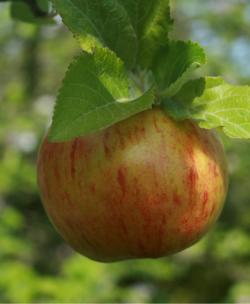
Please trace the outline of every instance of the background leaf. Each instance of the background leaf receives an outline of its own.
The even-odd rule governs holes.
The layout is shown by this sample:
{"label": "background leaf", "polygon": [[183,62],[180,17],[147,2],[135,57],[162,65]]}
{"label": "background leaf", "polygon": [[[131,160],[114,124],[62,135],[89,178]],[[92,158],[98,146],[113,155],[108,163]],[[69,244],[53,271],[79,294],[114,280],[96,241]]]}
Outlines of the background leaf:
{"label": "background leaf", "polygon": [[193,119],[199,122],[200,127],[210,129],[220,127],[222,127],[226,135],[233,138],[250,138],[250,86],[233,86],[227,83],[222,78],[215,78],[209,77],[205,79],[200,79],[187,83],[179,93],[171,100],[169,99],[165,101],[164,106],[167,112],[176,119]]}
{"label": "background leaf", "polygon": [[20,21],[28,23],[38,23],[40,24],[53,23],[53,20],[50,18],[48,18],[50,8],[49,1],[47,0],[37,0],[32,3],[32,7],[29,3],[22,1],[15,1],[11,2],[10,10],[12,18],[17,20]]}
{"label": "background leaf", "polygon": [[78,57],[69,68],[62,87],[59,94],[55,109],[52,126],[49,136],[50,140],[57,141],[68,140],[78,136],[91,133],[107,127],[115,123],[151,107],[154,101],[152,90],[150,90],[140,96],[132,96],[130,89],[131,85],[124,66],[122,62],[114,53],[107,49],[96,49],[93,54],[85,53]]}

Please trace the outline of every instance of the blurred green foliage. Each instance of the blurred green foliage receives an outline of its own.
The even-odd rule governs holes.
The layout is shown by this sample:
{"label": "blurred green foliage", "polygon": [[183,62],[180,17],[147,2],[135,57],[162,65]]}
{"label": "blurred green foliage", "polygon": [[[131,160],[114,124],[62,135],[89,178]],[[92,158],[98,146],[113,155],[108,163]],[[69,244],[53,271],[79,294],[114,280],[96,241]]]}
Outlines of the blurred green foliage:
{"label": "blurred green foliage", "polygon": [[[225,208],[219,221],[211,232],[195,246],[175,256],[157,260],[130,261],[111,264],[96,263],[74,253],[59,237],[49,222],[42,208],[36,183],[36,154],[41,140],[50,120],[55,96],[67,67],[73,56],[77,55],[80,50],[70,33],[60,24],[51,26],[21,23],[10,19],[8,3],[1,3],[0,11],[0,170],[0,302],[32,302],[141,302],[145,303],[176,302],[231,302],[235,303],[250,302],[250,194],[249,190],[250,178],[250,143],[245,141],[233,141],[223,138],[226,146],[231,174],[229,192]],[[173,13],[177,19],[174,38],[198,40],[207,51],[209,63],[205,70],[211,75],[222,75],[228,80],[234,83],[250,83],[250,5],[247,1],[219,0],[221,1],[179,0],[173,2]]]}

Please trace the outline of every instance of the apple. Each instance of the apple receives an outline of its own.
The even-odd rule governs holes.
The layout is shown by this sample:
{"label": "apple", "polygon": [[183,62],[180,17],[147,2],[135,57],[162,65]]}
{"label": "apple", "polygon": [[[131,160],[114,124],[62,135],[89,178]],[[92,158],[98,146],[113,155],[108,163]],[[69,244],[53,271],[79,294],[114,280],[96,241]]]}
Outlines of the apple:
{"label": "apple", "polygon": [[228,181],[226,159],[222,145],[213,132],[200,128],[192,121],[176,122],[158,107],[136,115],[94,134],[77,138],[68,142],[50,143],[46,137],[40,149],[38,161],[38,181],[44,206],[51,220],[64,239],[78,252],[95,260],[108,262],[134,258],[155,258],[169,255],[180,251],[195,243],[214,223],[220,214],[225,200]]}

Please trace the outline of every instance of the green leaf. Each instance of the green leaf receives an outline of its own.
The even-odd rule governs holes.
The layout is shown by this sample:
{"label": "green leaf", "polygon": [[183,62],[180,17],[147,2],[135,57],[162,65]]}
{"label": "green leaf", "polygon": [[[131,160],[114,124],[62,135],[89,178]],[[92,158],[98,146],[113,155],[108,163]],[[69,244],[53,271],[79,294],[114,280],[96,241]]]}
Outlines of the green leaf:
{"label": "green leaf", "polygon": [[50,6],[51,6],[49,1],[51,0],[36,0],[37,2],[38,7],[43,11],[45,12],[49,12],[50,8]]}
{"label": "green leaf", "polygon": [[126,10],[120,2],[116,0],[67,0],[53,0],[54,5],[62,17],[63,21],[79,40],[82,46],[85,51],[90,51],[97,46],[107,46],[117,54],[126,64],[129,67],[134,66],[137,48],[137,37]]}
{"label": "green leaf", "polygon": [[12,18],[17,20],[20,21],[30,23],[35,23],[36,21],[36,19],[33,13],[30,8],[26,3],[20,2],[12,2],[11,5],[10,9],[11,15]]}
{"label": "green leaf", "polygon": [[196,43],[190,41],[186,42],[182,41],[171,41],[168,46],[162,48],[157,57],[155,61],[153,66],[153,70],[158,88],[159,86],[160,95],[167,97],[175,95],[186,82],[193,76],[193,72],[202,65],[206,63],[206,57],[204,52],[202,48]]}
{"label": "green leaf", "polygon": [[165,100],[164,105],[165,110],[174,118],[179,120],[188,119],[192,119],[198,121],[200,127],[208,129],[222,127],[226,135],[233,138],[242,138],[246,139],[250,138],[250,86],[234,86],[227,83],[222,79],[218,77],[216,78],[209,77],[191,81],[183,86],[182,90],[172,99]]}
{"label": "green leaf", "polygon": [[151,108],[154,101],[152,88],[143,93],[139,97],[131,94],[134,91],[126,72],[123,62],[109,49],[95,49],[94,54],[84,53],[77,58],[70,66],[59,94],[55,109],[52,126],[49,135],[50,141],[62,141],[69,140],[75,137],[84,135],[98,131],[144,110]]}
{"label": "green leaf", "polygon": [[173,20],[171,19],[169,1],[167,0],[151,0],[152,6],[150,10],[150,13],[145,20],[142,27],[143,30],[141,35],[139,37],[139,50],[137,58],[140,66],[147,69],[152,68],[154,63],[154,59],[157,58],[159,51],[163,45],[167,45],[168,41],[168,34],[172,28]]}
{"label": "green leaf", "polygon": [[134,67],[137,62],[142,68],[150,68],[153,60],[157,54],[158,49],[168,41],[168,33],[171,27],[172,23],[170,16],[169,0],[79,0],[53,0],[54,5],[62,17],[63,21],[79,40],[84,50],[90,52],[93,47],[102,46],[106,46],[115,52],[125,63],[128,68]]}
{"label": "green leaf", "polygon": [[12,2],[10,8],[11,17],[19,21],[29,23],[48,24],[53,23],[52,19],[47,18],[46,14],[50,13],[49,12],[49,1],[47,0],[37,0],[36,4],[32,4],[33,8],[33,10],[31,6],[24,2],[18,1]]}
{"label": "green leaf", "polygon": [[138,42],[138,48],[137,61],[141,67],[146,68],[151,68],[153,60],[157,55],[158,51],[162,46],[167,44],[169,31],[171,30],[173,22],[170,15],[170,10],[169,1],[167,0],[119,0],[126,9],[130,17],[132,24],[137,36]]}

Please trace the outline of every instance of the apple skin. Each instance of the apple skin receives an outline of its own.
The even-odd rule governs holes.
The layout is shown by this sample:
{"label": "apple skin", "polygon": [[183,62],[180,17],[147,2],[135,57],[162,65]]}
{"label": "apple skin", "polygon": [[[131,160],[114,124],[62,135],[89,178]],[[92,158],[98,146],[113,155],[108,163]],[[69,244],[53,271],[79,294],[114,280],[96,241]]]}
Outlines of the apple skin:
{"label": "apple skin", "polygon": [[212,131],[201,129],[192,121],[177,122],[168,117],[162,110],[155,108],[134,116],[95,134],[77,138],[71,141],[59,143],[49,143],[46,137],[40,149],[38,160],[38,182],[44,206],[51,220],[64,239],[78,252],[94,260],[108,262],[134,258],[155,258],[169,255],[185,249],[197,241],[214,223],[220,214],[224,203],[228,184],[227,166],[223,147]]}

